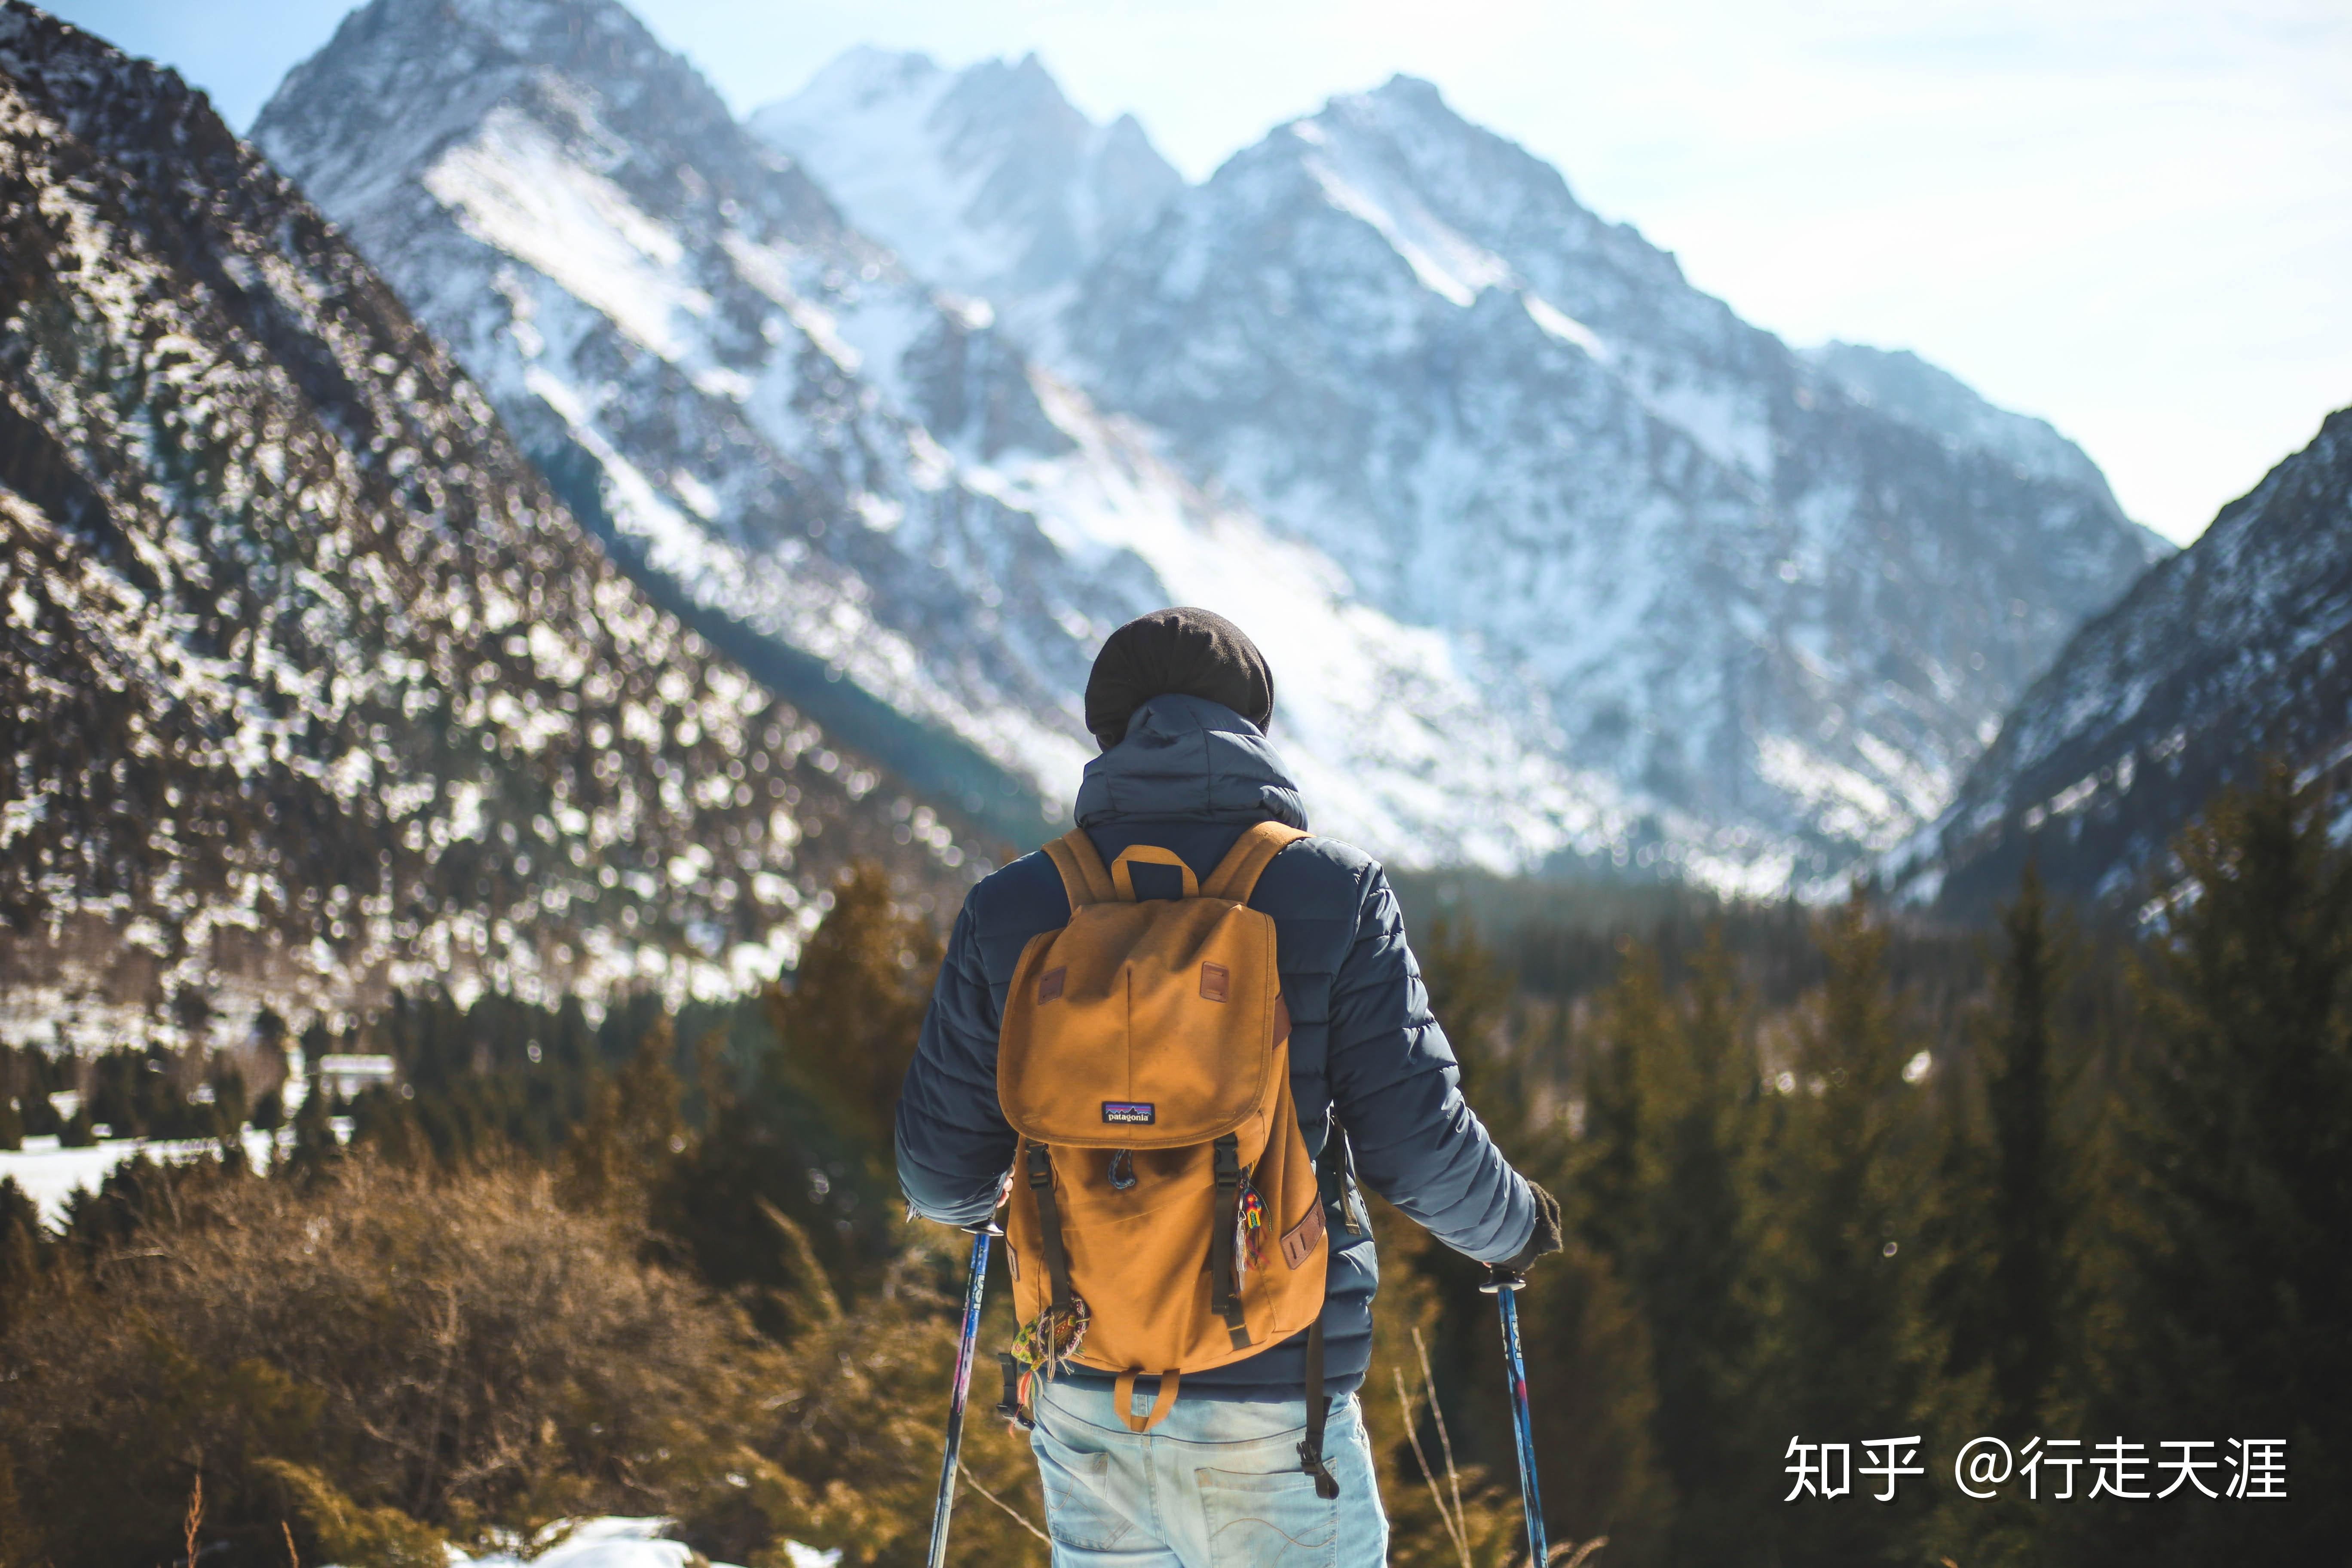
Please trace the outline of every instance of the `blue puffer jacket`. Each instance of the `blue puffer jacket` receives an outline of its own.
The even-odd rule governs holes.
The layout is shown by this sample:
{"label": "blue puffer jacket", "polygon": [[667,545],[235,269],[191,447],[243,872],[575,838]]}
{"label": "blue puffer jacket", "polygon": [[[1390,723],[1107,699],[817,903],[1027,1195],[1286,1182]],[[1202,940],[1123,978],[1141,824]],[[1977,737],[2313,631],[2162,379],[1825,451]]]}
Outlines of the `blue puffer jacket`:
{"label": "blue puffer jacket", "polygon": [[[1296,842],[1270,862],[1249,902],[1276,920],[1280,979],[1293,1025],[1289,1048],[1294,1097],[1309,1150],[1319,1153],[1334,1106],[1350,1141],[1358,1177],[1451,1247],[1482,1262],[1508,1259],[1527,1246],[1535,1226],[1534,1199],[1459,1093],[1456,1061],[1429,1007],[1394,896],[1379,865],[1356,848],[1319,837]],[[1071,912],[1057,870],[1042,852],[1025,856],[974,887],[957,921],[898,1112],[896,1153],[902,1187],[918,1214],[950,1224],[970,1223],[989,1213],[1017,1142],[998,1105],[995,1068],[1002,1009],[1020,952],[1034,935],[1066,925]],[[1136,842],[1169,847],[1204,879],[1247,825],[1268,818],[1305,827],[1302,802],[1262,732],[1226,707],[1174,694],[1150,700],[1133,715],[1126,740],[1087,765],[1076,816],[1107,862]],[[1326,1214],[1334,1248],[1325,1314],[1328,1392],[1340,1395],[1360,1384],[1369,1362],[1378,1263],[1360,1205]],[[1297,1400],[1304,1384],[1304,1334],[1255,1357],[1183,1378],[1180,1396]],[[1140,896],[1178,896],[1173,868],[1136,868]]]}

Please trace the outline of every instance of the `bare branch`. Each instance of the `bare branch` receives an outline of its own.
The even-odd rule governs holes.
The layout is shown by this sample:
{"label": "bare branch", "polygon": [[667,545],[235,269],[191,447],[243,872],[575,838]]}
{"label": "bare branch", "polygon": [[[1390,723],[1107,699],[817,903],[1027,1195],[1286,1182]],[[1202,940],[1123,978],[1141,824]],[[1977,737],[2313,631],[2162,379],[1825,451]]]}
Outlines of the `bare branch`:
{"label": "bare branch", "polygon": [[1051,1538],[1023,1514],[980,1482],[968,1465],[959,1458],[958,1465],[962,1479],[971,1488],[1007,1514],[1051,1549]]}

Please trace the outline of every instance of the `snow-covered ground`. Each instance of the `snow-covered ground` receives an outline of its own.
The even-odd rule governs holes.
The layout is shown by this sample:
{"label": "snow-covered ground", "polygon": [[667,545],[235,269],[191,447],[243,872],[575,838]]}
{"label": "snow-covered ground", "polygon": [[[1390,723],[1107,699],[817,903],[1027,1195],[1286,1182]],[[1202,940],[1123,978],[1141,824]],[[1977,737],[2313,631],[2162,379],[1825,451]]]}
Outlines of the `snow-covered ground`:
{"label": "snow-covered ground", "polygon": [[[59,1224],[72,1193],[83,1190],[94,1191],[119,1164],[142,1150],[158,1162],[188,1161],[215,1152],[217,1145],[210,1140],[168,1141],[140,1139],[103,1139],[90,1147],[63,1148],[54,1135],[26,1137],[22,1150],[0,1152],[0,1178],[12,1178],[37,1204],[44,1223]],[[274,1135],[247,1126],[240,1132],[247,1154],[257,1169],[267,1168]],[[291,1147],[291,1127],[278,1128],[274,1138],[279,1149]],[[347,1139],[352,1126],[348,1118],[335,1118],[332,1123],[339,1138]]]}
{"label": "snow-covered ground", "polygon": [[[673,1521],[664,1518],[605,1516],[559,1526],[548,1533],[561,1536],[557,1543],[528,1559],[518,1551],[494,1552],[474,1558],[452,1550],[450,1568],[522,1568],[526,1561],[535,1568],[688,1568],[693,1554],[683,1542],[659,1538]],[[841,1557],[839,1551],[822,1552],[788,1541],[783,1549],[791,1568],[835,1568]],[[732,1568],[729,1564],[712,1563],[709,1568]]]}

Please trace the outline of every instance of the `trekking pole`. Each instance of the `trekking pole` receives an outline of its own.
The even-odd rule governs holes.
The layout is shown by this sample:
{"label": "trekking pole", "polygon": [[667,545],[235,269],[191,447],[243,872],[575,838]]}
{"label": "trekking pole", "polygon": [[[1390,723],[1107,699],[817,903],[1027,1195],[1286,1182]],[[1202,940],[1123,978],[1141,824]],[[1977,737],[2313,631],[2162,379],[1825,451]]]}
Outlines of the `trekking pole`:
{"label": "trekking pole", "polygon": [[960,1449],[981,1317],[991,1237],[1003,1234],[992,1216],[962,1228],[973,1237],[966,1289],[960,1346],[946,1429],[944,1455],[935,1508],[927,1568],[943,1568],[960,1462]]}
{"label": "trekking pole", "polygon": [[1507,1363],[1507,1376],[1513,1411],[1518,1470],[1532,1568],[1545,1568],[1547,1558],[1546,1534],[1536,1468],[1528,1396],[1515,1295],[1526,1284],[1524,1274],[1498,1264],[1491,1266],[1491,1278],[1479,1289],[1497,1298]]}

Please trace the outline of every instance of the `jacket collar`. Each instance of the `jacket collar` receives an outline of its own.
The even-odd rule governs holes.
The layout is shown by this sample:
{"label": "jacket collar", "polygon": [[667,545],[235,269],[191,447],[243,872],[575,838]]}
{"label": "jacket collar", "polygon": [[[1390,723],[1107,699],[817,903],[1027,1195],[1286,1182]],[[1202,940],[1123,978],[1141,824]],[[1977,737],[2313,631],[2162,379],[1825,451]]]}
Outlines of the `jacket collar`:
{"label": "jacket collar", "polygon": [[1125,740],[1087,763],[1076,798],[1076,821],[1086,828],[1133,820],[1184,820],[1245,825],[1268,818],[1304,830],[1307,819],[1297,786],[1262,731],[1231,709],[1197,697],[1171,693],[1146,700],[1131,717]]}

